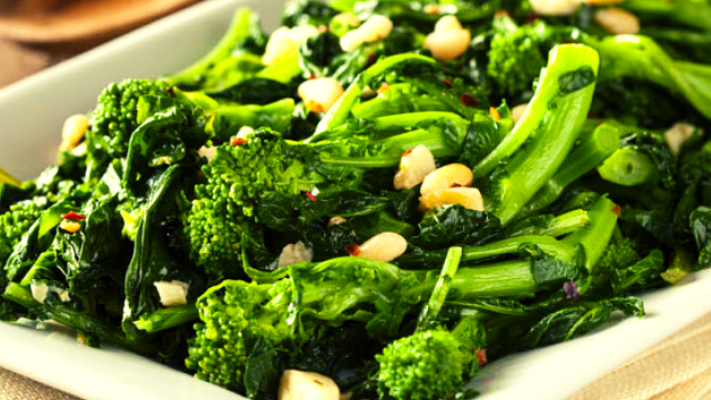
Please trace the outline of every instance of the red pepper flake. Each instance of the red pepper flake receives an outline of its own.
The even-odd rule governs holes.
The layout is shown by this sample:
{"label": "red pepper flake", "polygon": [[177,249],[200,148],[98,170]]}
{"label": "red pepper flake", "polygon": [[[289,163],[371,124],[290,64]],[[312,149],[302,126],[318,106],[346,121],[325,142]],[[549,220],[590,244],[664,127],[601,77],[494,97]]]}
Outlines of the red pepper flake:
{"label": "red pepper flake", "polygon": [[86,216],[77,213],[73,211],[68,212],[70,213],[65,213],[60,215],[61,218],[65,220],[77,221],[86,219]]}
{"label": "red pepper flake", "polygon": [[317,79],[316,78],[316,76],[312,73],[310,73],[309,78],[311,80]]}
{"label": "red pepper flake", "polygon": [[387,84],[384,84],[380,86],[380,87],[377,91],[378,94],[382,94],[386,92],[391,89],[391,85]]}
{"label": "red pepper flake", "polygon": [[314,196],[311,192],[307,191],[304,193],[307,198],[312,202],[316,202],[317,200],[316,196]]}
{"label": "red pepper flake", "polygon": [[235,137],[231,139],[230,143],[232,146],[236,146],[243,145],[247,143],[248,143],[246,139],[238,137]]}
{"label": "red pepper flake", "polygon": [[463,105],[467,107],[477,107],[478,105],[478,101],[475,97],[468,93],[466,93],[460,96],[460,100]]}
{"label": "red pepper flake", "polygon": [[526,17],[527,21],[528,24],[532,24],[536,22],[541,17],[537,14],[532,12],[529,12]]}
{"label": "red pepper flake", "polygon": [[499,111],[495,108],[494,107],[490,107],[489,109],[489,113],[492,119],[497,122],[500,120],[500,115]]}
{"label": "red pepper flake", "polygon": [[445,78],[444,83],[446,86],[451,88],[452,86],[452,84],[450,80],[446,79]]}
{"label": "red pepper flake", "polygon": [[473,349],[474,354],[476,354],[477,362],[478,362],[478,366],[482,366],[488,363],[487,350],[488,349]]}
{"label": "red pepper flake", "polygon": [[359,245],[356,243],[351,243],[345,247],[345,251],[347,252],[352,256],[358,256],[362,253],[361,252]]}
{"label": "red pepper flake", "polygon": [[615,214],[619,217],[620,215],[621,217],[621,207],[619,205],[615,205],[615,206],[612,211]]}
{"label": "red pepper flake", "polygon": [[403,158],[407,156],[413,152],[413,149],[410,149],[408,150],[401,155],[401,158]]}
{"label": "red pepper flake", "polygon": [[494,16],[496,18],[503,17],[507,17],[511,18],[511,14],[506,10],[500,10],[496,12]]}
{"label": "red pepper flake", "polygon": [[377,60],[377,55],[374,53],[370,53],[364,67],[364,69],[366,69],[373,65]]}
{"label": "red pepper flake", "polygon": [[597,124],[598,126],[604,124],[604,120],[600,119]]}

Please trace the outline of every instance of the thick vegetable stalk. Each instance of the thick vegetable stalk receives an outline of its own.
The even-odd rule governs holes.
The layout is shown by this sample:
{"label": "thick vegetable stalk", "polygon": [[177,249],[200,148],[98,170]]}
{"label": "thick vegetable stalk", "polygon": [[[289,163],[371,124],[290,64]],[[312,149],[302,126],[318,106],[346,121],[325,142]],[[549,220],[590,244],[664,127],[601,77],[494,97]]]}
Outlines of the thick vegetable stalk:
{"label": "thick vegetable stalk", "polygon": [[605,123],[596,128],[593,132],[583,138],[581,142],[568,156],[560,168],[548,182],[537,192],[532,201],[526,204],[521,215],[529,215],[544,209],[560,197],[566,187],[605,162],[619,147],[619,138],[618,129],[611,125]]}
{"label": "thick vegetable stalk", "polygon": [[[513,157],[504,168],[504,174],[494,183],[495,187],[491,202],[496,214],[504,226],[511,222],[534,196],[552,177],[565,160],[575,143],[587,117],[593,95],[599,64],[598,54],[590,47],[579,45],[562,45],[554,48],[550,53],[548,66],[542,73],[540,85],[525,114],[514,129],[493,152],[474,168],[475,177],[488,176],[499,163],[512,154]],[[531,139],[523,150],[517,151],[530,136]]]}
{"label": "thick vegetable stalk", "polygon": [[647,80],[681,94],[705,116],[711,119],[711,66],[706,65],[674,60],[653,40],[641,35],[619,35],[608,37],[598,41],[591,39],[587,42],[601,53],[601,80],[613,80],[626,77]]}

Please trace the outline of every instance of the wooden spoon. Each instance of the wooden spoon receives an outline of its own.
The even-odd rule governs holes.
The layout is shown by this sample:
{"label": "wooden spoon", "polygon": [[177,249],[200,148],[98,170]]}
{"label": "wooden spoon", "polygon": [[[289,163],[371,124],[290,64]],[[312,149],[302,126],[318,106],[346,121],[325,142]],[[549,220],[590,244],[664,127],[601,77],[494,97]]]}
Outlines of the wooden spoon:
{"label": "wooden spoon", "polygon": [[135,27],[155,19],[170,12],[200,0],[0,0],[0,37],[26,43],[39,44],[56,44],[89,41],[93,42],[123,33]]}

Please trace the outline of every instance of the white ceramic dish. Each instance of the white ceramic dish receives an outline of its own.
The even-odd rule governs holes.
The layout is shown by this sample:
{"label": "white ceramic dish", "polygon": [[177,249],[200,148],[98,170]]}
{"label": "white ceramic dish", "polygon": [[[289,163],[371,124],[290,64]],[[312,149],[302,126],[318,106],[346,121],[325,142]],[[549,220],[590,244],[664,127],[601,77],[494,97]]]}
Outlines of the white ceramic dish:
{"label": "white ceramic dish", "polygon": [[[151,77],[175,70],[204,54],[217,40],[227,25],[233,11],[240,6],[249,6],[262,14],[265,29],[273,29],[278,23],[281,0],[213,0],[188,9],[0,91],[0,165],[20,178],[31,178],[53,160],[63,119],[74,113],[86,111],[92,107],[99,92],[107,83],[127,77]],[[711,271],[693,274],[677,286],[644,296],[648,316],[642,320],[626,319],[609,328],[574,341],[506,358],[488,366],[472,385],[484,393],[480,400],[526,399],[531,400],[560,400],[696,319],[711,311]],[[0,323],[0,365],[83,398],[93,400],[193,400],[197,399],[236,400],[242,397],[142,358],[116,349],[93,349],[77,344],[70,336]]]}

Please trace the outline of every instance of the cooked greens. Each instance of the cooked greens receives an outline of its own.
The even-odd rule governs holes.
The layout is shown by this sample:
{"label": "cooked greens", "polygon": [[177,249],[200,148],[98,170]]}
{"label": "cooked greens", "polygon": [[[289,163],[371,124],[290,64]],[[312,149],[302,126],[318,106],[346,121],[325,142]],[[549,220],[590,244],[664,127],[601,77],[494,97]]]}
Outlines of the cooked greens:
{"label": "cooked greens", "polygon": [[[508,354],[569,340],[605,326],[614,312],[643,318],[645,306],[634,295],[677,283],[693,271],[711,267],[711,146],[703,132],[711,128],[711,68],[704,56],[711,50],[711,3],[705,0],[630,0],[598,6],[503,0],[406,1],[400,0],[290,0],[283,9],[282,26],[270,36],[261,30],[258,16],[247,9],[238,10],[225,36],[208,55],[173,75],[151,79],[130,79],[107,86],[94,109],[65,123],[59,164],[22,183],[0,168],[0,321],[54,320],[75,329],[84,344],[122,347],[253,399],[285,399],[298,390],[335,390],[353,399],[433,400],[476,396],[466,385],[486,364]],[[319,374],[284,374],[289,369]]]}

